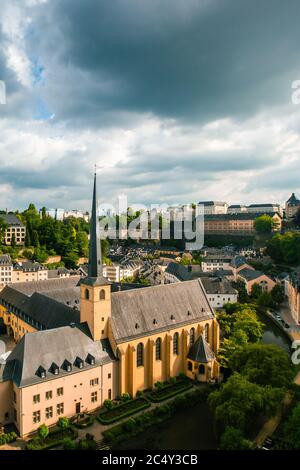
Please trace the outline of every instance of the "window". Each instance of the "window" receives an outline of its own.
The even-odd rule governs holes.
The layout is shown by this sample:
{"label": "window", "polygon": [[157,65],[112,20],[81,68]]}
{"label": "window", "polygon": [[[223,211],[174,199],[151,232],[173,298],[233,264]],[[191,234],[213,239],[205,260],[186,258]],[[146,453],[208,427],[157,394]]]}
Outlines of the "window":
{"label": "window", "polygon": [[144,347],[142,343],[139,343],[137,347],[137,367],[143,366]]}
{"label": "window", "polygon": [[94,403],[92,402],[97,402],[97,392],[92,392],[91,395],[91,402]]}
{"label": "window", "polygon": [[89,290],[87,289],[85,289],[85,299],[88,300],[89,300]]}
{"label": "window", "polygon": [[62,415],[64,412],[64,403],[61,403],[57,404],[57,415]]}
{"label": "window", "polygon": [[173,354],[178,355],[179,353],[179,334],[177,333],[175,333],[173,337]]}
{"label": "window", "polygon": [[45,415],[47,420],[48,419],[49,419],[53,417],[53,407],[51,406],[52,407],[47,407],[46,410]]}
{"label": "window", "polygon": [[200,366],[199,364],[199,374],[205,374],[205,367],[202,363]]}
{"label": "window", "polygon": [[208,343],[209,341],[209,326],[207,323],[205,326],[205,339]]}
{"label": "window", "polygon": [[99,384],[99,378],[93,378],[95,379],[91,379],[90,382],[90,386],[94,386]]}
{"label": "window", "polygon": [[194,344],[195,340],[195,329],[193,328],[191,328],[189,338],[190,336],[190,346],[192,346]]}
{"label": "window", "polygon": [[36,404],[34,403],[39,403],[40,401],[40,394],[36,394],[38,395],[34,395],[33,398],[33,403]]}
{"label": "window", "polygon": [[111,389],[108,389],[108,398],[110,401],[112,396]]}
{"label": "window", "polygon": [[193,366],[192,362],[188,361],[188,370],[191,371],[193,370]]}
{"label": "window", "polygon": [[103,289],[100,290],[100,295],[99,296],[100,300],[105,300],[105,290]]}
{"label": "window", "polygon": [[64,394],[64,390],[63,387],[59,387],[61,388],[57,388],[57,396],[62,396]]}
{"label": "window", "polygon": [[111,373],[108,374],[108,379],[111,379]]}
{"label": "window", "polygon": [[45,394],[46,401],[47,400],[52,399],[52,391],[47,391]]}
{"label": "window", "polygon": [[155,356],[156,360],[161,360],[161,338],[158,338],[155,343]]}
{"label": "window", "polygon": [[33,414],[33,423],[35,424],[40,422],[41,415],[40,414],[40,410],[36,411],[34,411]]}

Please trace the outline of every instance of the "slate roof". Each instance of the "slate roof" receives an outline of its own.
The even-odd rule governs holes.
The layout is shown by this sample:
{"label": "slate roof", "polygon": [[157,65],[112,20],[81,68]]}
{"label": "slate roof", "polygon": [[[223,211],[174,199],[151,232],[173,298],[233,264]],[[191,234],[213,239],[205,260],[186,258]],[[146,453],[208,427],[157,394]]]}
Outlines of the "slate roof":
{"label": "slate roof", "polygon": [[28,272],[36,272],[42,270],[47,270],[47,268],[46,268],[39,263],[37,262],[25,261],[27,262],[17,263],[15,264],[14,269],[14,270]]}
{"label": "slate roof", "polygon": [[15,226],[24,227],[24,225],[20,220],[15,214],[10,214],[10,213],[8,214],[0,214],[0,219],[1,219],[10,226]]}
{"label": "slate roof", "polygon": [[0,255],[0,265],[3,266],[3,265],[6,266],[12,266],[12,263],[10,255],[6,254],[2,254],[4,255]]}
{"label": "slate roof", "polygon": [[246,257],[240,256],[235,256],[231,261],[231,266],[235,268],[239,268],[241,266],[248,263],[247,262],[245,258]]}
{"label": "slate roof", "polygon": [[292,193],[292,194],[288,200],[287,203],[290,207],[291,206],[300,204],[300,200],[296,197],[295,193]]}
{"label": "slate roof", "polygon": [[17,291],[10,286],[6,286],[0,293],[0,301],[3,305],[7,305],[29,324],[40,330],[45,329],[52,329],[68,325],[72,323],[80,324],[80,316],[79,311],[72,308],[58,301],[36,292],[30,297],[21,292]]}
{"label": "slate roof", "polygon": [[258,278],[261,276],[266,275],[261,271],[256,270],[252,269],[249,269],[245,268],[238,273],[239,276],[241,276],[248,281],[250,281]]}
{"label": "slate roof", "polygon": [[207,294],[238,294],[237,290],[233,288],[231,282],[226,279],[215,278],[209,277],[204,277],[202,278],[201,279],[202,283]]}
{"label": "slate roof", "polygon": [[218,205],[225,206],[226,204],[226,202],[218,201],[201,201],[197,204],[201,204],[205,206],[211,206]]}
{"label": "slate roof", "polygon": [[[59,377],[68,375],[114,361],[115,359],[107,340],[94,341],[80,328],[67,326],[61,328],[33,333],[24,336],[15,347],[9,356],[2,372],[2,380],[7,380],[12,379],[18,387],[22,387],[57,378],[51,370],[52,363],[58,364],[59,370]],[[72,364],[72,371],[67,372],[63,365],[66,360]],[[36,373],[41,366],[46,372],[46,377],[42,378]],[[78,357],[83,360],[83,369],[79,369],[76,365]],[[88,359],[91,356],[95,358],[95,364],[90,364]]]}
{"label": "slate roof", "polygon": [[199,280],[192,280],[181,283],[181,282],[171,284],[154,286],[150,288],[136,289],[123,292],[116,292],[112,294],[112,316],[111,321],[114,337],[117,343],[128,341],[133,338],[150,335],[173,328],[177,326],[204,320],[214,318],[214,312],[210,306],[203,287]]}
{"label": "slate roof", "polygon": [[182,265],[178,263],[170,262],[167,267],[165,271],[165,272],[174,276],[179,280],[181,281],[185,281],[190,280],[190,274],[185,266]]}
{"label": "slate roof", "polygon": [[198,339],[195,342],[190,348],[188,355],[188,359],[190,359],[196,362],[201,363],[207,363],[216,359],[216,357],[210,346],[201,334]]}
{"label": "slate roof", "polygon": [[46,291],[57,291],[61,289],[72,289],[77,286],[79,286],[79,282],[81,278],[80,276],[72,276],[64,278],[57,278],[45,280],[37,281],[24,282],[20,283],[9,284],[9,286],[15,290],[23,293],[28,296],[30,296],[34,293],[37,292],[41,293]]}

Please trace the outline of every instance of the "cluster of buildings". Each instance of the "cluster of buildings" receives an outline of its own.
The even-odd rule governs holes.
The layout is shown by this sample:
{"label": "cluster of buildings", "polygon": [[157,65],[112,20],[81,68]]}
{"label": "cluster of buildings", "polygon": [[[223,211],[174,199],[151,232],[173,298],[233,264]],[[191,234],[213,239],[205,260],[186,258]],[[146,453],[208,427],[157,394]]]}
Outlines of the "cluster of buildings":
{"label": "cluster of buildings", "polygon": [[23,437],[37,430],[42,423],[49,425],[55,424],[60,416],[72,416],[81,412],[88,412],[100,407],[105,399],[112,399],[126,391],[134,397],[138,390],[143,390],[153,386],[156,381],[164,381],[182,372],[191,378],[201,381],[219,380],[219,367],[216,357],[219,345],[219,326],[200,279],[137,289],[113,292],[112,284],[103,274],[97,212],[95,176],[91,224],[88,275],[83,278],[74,276],[5,286],[0,293],[0,315],[2,326],[17,344],[0,357],[0,422],[4,424],[13,423]]}
{"label": "cluster of buildings", "polygon": [[13,244],[21,246],[25,244],[26,232],[26,227],[16,215],[12,213],[4,214],[0,213],[0,218],[6,226],[3,236],[3,243],[6,245],[11,245]]}
{"label": "cluster of buildings", "polygon": [[67,210],[59,208],[47,208],[46,211],[47,216],[52,217],[53,219],[62,221],[63,220],[71,217],[76,218],[81,218],[85,220],[87,222],[89,222],[89,213],[87,212],[82,211],[78,210]]}

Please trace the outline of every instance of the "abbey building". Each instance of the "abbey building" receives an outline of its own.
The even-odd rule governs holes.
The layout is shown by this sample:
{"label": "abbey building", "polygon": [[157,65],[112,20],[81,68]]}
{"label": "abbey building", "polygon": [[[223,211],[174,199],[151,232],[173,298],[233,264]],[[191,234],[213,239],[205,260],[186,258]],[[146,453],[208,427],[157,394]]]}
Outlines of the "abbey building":
{"label": "abbey building", "polygon": [[100,407],[105,399],[112,399],[126,391],[135,397],[137,391],[152,388],[157,381],[163,381],[182,373],[195,380],[206,381],[217,379],[219,375],[219,366],[215,358],[219,347],[219,326],[200,280],[114,292],[111,284],[103,275],[103,271],[97,211],[96,180],[95,176],[92,208],[88,276],[82,280],[79,276],[26,283],[6,286],[0,293],[0,318],[15,343],[13,348],[0,356],[0,424],[14,423],[22,437],[35,431],[43,423],[50,425],[55,424],[60,416],[73,416],[78,413],[92,411]]}

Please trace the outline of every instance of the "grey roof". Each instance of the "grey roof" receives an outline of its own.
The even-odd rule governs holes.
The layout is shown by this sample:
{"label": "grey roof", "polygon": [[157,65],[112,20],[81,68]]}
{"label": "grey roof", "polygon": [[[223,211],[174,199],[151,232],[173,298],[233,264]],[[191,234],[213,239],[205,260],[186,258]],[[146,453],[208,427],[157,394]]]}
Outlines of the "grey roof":
{"label": "grey roof", "polygon": [[78,286],[74,286],[76,287],[72,287],[63,289],[44,291],[43,290],[43,295],[55,300],[59,302],[72,307],[77,307],[79,310],[80,300],[80,287]]}
{"label": "grey roof", "polygon": [[248,281],[250,281],[258,278],[263,275],[265,275],[262,271],[254,270],[245,268],[238,273],[238,275],[244,278]]}
{"label": "grey roof", "polygon": [[154,286],[149,288],[137,289],[121,292],[116,292],[112,294],[112,328],[114,337],[117,343],[125,342],[135,337],[143,336],[152,334],[182,325],[204,320],[214,318],[214,312],[210,306],[203,287],[199,280],[192,280],[182,283],[180,282],[171,284]]}
{"label": "grey roof", "polygon": [[230,263],[232,267],[237,268],[245,264],[247,264],[245,257],[241,256],[235,256],[231,261],[231,263]]}
{"label": "grey roof", "polygon": [[42,270],[47,270],[47,268],[43,266],[39,263],[37,262],[25,261],[21,263],[16,263],[14,267],[14,270],[22,271],[27,272],[36,272]]}
{"label": "grey roof", "polygon": [[101,248],[100,233],[98,212],[96,180],[96,174],[95,172],[94,179],[93,197],[90,230],[89,255],[88,274],[89,278],[96,278],[103,279],[102,270],[103,272],[102,259]]}
{"label": "grey roof", "polygon": [[16,215],[12,213],[7,213],[9,214],[0,214],[0,219],[1,219],[10,226],[17,226],[24,227],[24,225],[21,221]]}
{"label": "grey roof", "polygon": [[267,203],[263,204],[261,203],[259,204],[251,204],[247,207],[252,207],[250,208],[257,207],[270,207],[279,206],[279,204]]}
{"label": "grey roof", "polygon": [[40,292],[40,293],[44,292],[57,291],[62,289],[64,290],[69,289],[73,290],[74,287],[78,286],[81,278],[80,276],[72,276],[64,278],[57,278],[45,280],[17,283],[9,284],[9,286],[15,290],[23,293],[29,296],[36,292]]}
{"label": "grey roof", "polygon": [[190,359],[196,362],[201,363],[207,363],[215,360],[216,359],[215,355],[210,346],[201,334],[198,339],[195,342],[190,348],[188,355],[188,359]]}
{"label": "grey roof", "polygon": [[[7,380],[12,379],[19,388],[48,380],[52,380],[57,377],[50,368],[54,362],[59,368],[59,377],[82,371],[76,364],[78,358],[83,359],[84,369],[92,368],[115,360],[108,341],[106,340],[98,341],[94,341],[83,331],[76,327],[65,326],[61,328],[38,332],[24,335],[8,357],[2,376],[2,380]],[[42,378],[36,373],[41,366],[46,372],[46,377]],[[66,360],[73,366],[70,373],[63,366]],[[90,364],[88,359],[91,355],[95,360],[95,364]]]}
{"label": "grey roof", "polygon": [[190,274],[185,266],[182,265],[178,263],[172,262],[170,262],[167,267],[165,271],[165,272],[174,276],[179,280],[182,281],[186,281],[190,279]]}
{"label": "grey roof", "polygon": [[224,206],[228,203],[221,201],[201,201],[197,204],[201,204],[205,206],[222,205]]}
{"label": "grey roof", "polygon": [[68,306],[58,301],[36,292],[29,297],[23,293],[16,290],[9,286],[5,286],[3,290],[0,293],[0,304],[12,307],[19,317],[24,319],[29,324],[40,330],[43,329],[52,329],[68,325],[72,323],[80,324],[80,316],[79,311]]}
{"label": "grey roof", "polygon": [[237,294],[238,292],[237,290],[233,288],[231,282],[226,279],[215,278],[209,277],[205,277],[201,278],[202,283],[207,294]]}
{"label": "grey roof", "polygon": [[3,265],[6,266],[12,266],[12,261],[10,255],[6,254],[2,254],[4,255],[0,255],[0,265],[3,266]]}
{"label": "grey roof", "polygon": [[288,200],[288,202],[287,200],[288,205],[292,206],[294,205],[298,205],[300,204],[300,200],[296,197],[295,193],[292,193],[292,194]]}

